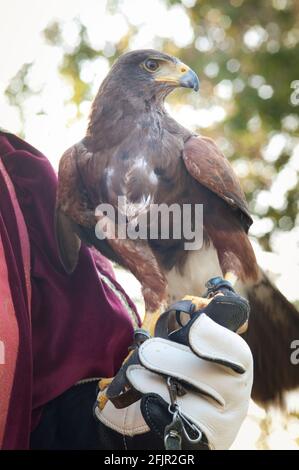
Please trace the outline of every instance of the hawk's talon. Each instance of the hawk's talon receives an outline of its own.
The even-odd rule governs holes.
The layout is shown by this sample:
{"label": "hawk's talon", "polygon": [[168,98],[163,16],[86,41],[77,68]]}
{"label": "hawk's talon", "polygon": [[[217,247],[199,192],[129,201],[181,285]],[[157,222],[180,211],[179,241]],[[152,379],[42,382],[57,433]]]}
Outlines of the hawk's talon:
{"label": "hawk's talon", "polygon": [[105,391],[101,391],[98,393],[97,400],[97,405],[99,409],[100,410],[102,411],[109,400],[107,396]]}
{"label": "hawk's talon", "polygon": [[100,392],[104,391],[110,384],[114,378],[115,377],[110,377],[112,378],[101,378],[98,383],[98,387]]}
{"label": "hawk's talon", "polygon": [[108,398],[106,394],[106,391],[109,386],[113,380],[115,378],[113,377],[110,378],[104,378],[100,379],[98,383],[98,386],[97,405],[101,411],[102,410],[103,410],[105,406],[109,399]]}

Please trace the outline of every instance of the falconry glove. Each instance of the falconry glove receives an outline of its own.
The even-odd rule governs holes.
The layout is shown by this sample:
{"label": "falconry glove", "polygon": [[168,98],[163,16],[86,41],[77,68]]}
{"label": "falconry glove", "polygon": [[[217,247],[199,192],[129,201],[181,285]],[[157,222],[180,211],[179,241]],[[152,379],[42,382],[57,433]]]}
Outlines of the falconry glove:
{"label": "falconry glove", "polygon": [[102,411],[96,404],[94,413],[101,423],[122,435],[124,439],[149,434],[160,438],[167,449],[227,449],[231,446],[246,415],[250,398],[253,378],[253,362],[249,347],[240,336],[215,322],[204,313],[198,312],[185,327],[184,343],[158,337],[145,340],[136,351],[140,363],[128,365],[126,372],[127,381],[141,398],[125,408],[116,408],[112,402],[108,401]]}

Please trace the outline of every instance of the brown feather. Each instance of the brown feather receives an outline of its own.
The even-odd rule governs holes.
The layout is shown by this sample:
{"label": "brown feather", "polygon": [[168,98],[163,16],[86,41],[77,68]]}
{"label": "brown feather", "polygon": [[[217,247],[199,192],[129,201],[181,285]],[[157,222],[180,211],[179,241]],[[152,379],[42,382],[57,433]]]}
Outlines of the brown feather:
{"label": "brown feather", "polygon": [[283,404],[284,393],[299,386],[299,366],[291,363],[291,344],[293,340],[299,338],[299,313],[295,308],[278,290],[263,273],[262,280],[256,285],[248,286],[247,293],[251,309],[249,327],[244,337],[248,343],[252,351],[254,359],[254,382],[252,395],[255,400],[263,405],[268,404]]}
{"label": "brown feather", "polygon": [[183,156],[186,166],[189,172],[199,183],[207,188],[221,198],[235,211],[239,210],[243,216],[244,226],[247,232],[252,223],[252,219],[250,215],[245,197],[238,180],[230,164],[221,152],[212,139],[201,136],[196,137],[191,137],[185,144]]}

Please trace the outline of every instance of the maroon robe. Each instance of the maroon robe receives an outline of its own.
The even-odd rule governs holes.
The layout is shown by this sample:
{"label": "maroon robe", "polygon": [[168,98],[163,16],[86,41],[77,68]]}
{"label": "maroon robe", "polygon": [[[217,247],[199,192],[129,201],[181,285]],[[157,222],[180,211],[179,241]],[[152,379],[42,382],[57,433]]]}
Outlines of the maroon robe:
{"label": "maroon robe", "polygon": [[30,432],[37,423],[43,407],[48,401],[58,396],[78,381],[90,377],[113,376],[123,361],[132,339],[134,325],[139,321],[134,305],[115,280],[107,260],[97,253],[92,252],[86,247],[81,248],[79,263],[73,275],[66,274],[59,260],[53,229],[54,212],[57,178],[49,162],[42,154],[22,140],[11,134],[0,132],[0,449],[21,449],[28,448]]}

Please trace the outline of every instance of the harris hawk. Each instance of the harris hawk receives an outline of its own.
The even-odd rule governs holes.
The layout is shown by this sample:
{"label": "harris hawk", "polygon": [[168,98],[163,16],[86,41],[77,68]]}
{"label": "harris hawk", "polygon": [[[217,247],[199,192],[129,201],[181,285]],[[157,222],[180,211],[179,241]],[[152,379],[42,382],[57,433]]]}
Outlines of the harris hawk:
{"label": "harris hawk", "polygon": [[[154,50],[137,50],[123,55],[116,61],[101,85],[93,103],[86,136],[66,151],[60,160],[55,226],[60,258],[66,270],[71,273],[77,265],[81,241],[98,249],[106,256],[132,272],[141,284],[147,312],[152,312],[162,305],[178,300],[187,295],[200,296],[204,292],[206,281],[215,276],[221,276],[233,282],[238,292],[249,300],[251,310],[249,327],[244,336],[252,350],[255,364],[253,398],[265,405],[282,399],[284,392],[299,385],[299,369],[290,362],[290,343],[299,336],[299,313],[271,283],[259,268],[247,233],[252,222],[243,192],[231,166],[213,140],[190,132],[169,115],[164,106],[166,96],[178,86],[199,90],[198,76],[177,58]],[[203,246],[196,250],[185,250],[184,239],[178,239],[173,236],[142,239],[98,238],[95,229],[99,220],[96,209],[101,204],[109,204],[115,208],[120,195],[127,202],[126,221],[150,210],[151,204],[203,205]]]}

